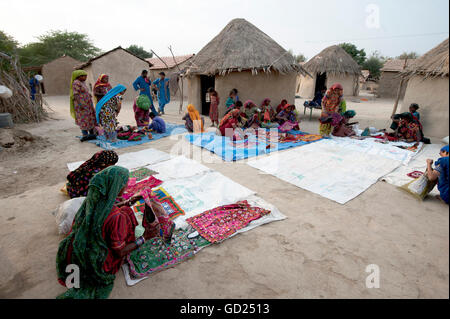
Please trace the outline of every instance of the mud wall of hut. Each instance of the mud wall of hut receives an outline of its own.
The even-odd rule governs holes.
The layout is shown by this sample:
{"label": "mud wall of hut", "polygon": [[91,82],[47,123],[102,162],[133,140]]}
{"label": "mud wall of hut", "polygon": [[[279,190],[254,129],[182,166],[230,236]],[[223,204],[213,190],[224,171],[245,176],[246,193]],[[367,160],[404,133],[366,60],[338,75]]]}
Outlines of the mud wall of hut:
{"label": "mud wall of hut", "polygon": [[76,65],[79,65],[81,62],[69,56],[64,56],[48,63],[42,66],[42,73],[45,90],[46,95],[68,95],[70,87],[71,75]]}
{"label": "mud wall of hut", "polygon": [[409,80],[406,90],[405,95],[401,109],[401,112],[408,112],[409,105],[412,103],[418,103],[420,108],[421,121],[424,128],[424,136],[431,137],[442,138],[449,135],[449,77],[424,80],[422,76],[415,76]]}
{"label": "mud wall of hut", "polygon": [[[379,83],[378,92],[378,96],[381,98],[396,98],[398,89],[400,85],[401,79],[399,76],[399,72],[390,72],[386,71],[382,72]],[[403,99],[406,91],[407,84],[406,82],[403,86],[400,96],[400,99]]]}

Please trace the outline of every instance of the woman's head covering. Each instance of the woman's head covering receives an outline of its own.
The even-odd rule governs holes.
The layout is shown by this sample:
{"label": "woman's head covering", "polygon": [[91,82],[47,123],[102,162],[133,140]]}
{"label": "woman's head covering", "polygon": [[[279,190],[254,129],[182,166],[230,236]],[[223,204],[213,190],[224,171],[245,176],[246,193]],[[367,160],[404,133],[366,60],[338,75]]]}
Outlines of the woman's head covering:
{"label": "woman's head covering", "polygon": [[56,259],[58,280],[64,283],[69,273],[66,272],[66,268],[69,263],[68,254],[70,254],[70,263],[78,266],[80,270],[80,289],[71,288],[57,298],[107,298],[112,289],[115,277],[115,274],[106,273],[103,268],[104,263],[107,257],[109,251],[107,241],[103,238],[102,229],[105,221],[112,209],[118,195],[127,184],[129,177],[129,171],[125,168],[116,166],[112,166],[95,175],[91,180],[87,197],[78,211],[75,217],[70,234],[60,242]]}
{"label": "woman's head covering", "polygon": [[244,104],[244,108],[248,108],[253,107],[251,106],[256,104],[252,101],[252,100],[247,100]]}
{"label": "woman's head covering", "polygon": [[353,110],[349,110],[347,111],[342,115],[346,118],[353,118],[356,114],[357,113]]}
{"label": "woman's head covering", "polygon": [[187,107],[187,109],[189,116],[193,123],[193,129],[194,133],[199,133],[204,132],[203,122],[199,113],[196,109],[194,105],[190,104]]}
{"label": "woman's head covering", "polygon": [[101,74],[98,78],[95,84],[94,85],[93,89],[94,89],[99,86],[108,86],[110,85],[109,82],[103,82],[103,78],[107,77],[109,76],[105,74]]}
{"label": "woman's head covering", "polygon": [[262,103],[261,105],[263,108],[268,101],[270,104],[271,100],[268,98],[265,98]]}
{"label": "woman's head covering", "polygon": [[72,74],[70,86],[70,113],[73,119],[74,118],[75,120],[75,114],[73,96],[73,82],[79,77],[85,75],[87,76],[87,72],[83,70],[76,70],[72,72]]}
{"label": "woman's head covering", "polygon": [[223,125],[227,120],[233,118],[237,118],[240,114],[240,110],[238,109],[233,109],[225,115],[222,119],[219,124],[219,127]]}
{"label": "woman's head covering", "polygon": [[99,114],[104,104],[117,95],[126,90],[126,88],[124,85],[120,84],[114,87],[114,88],[107,92],[107,94],[97,103],[96,108],[96,115],[97,123],[99,123]]}
{"label": "woman's head covering", "polygon": [[450,153],[449,149],[449,145],[445,145],[447,146],[442,147],[440,151],[443,152],[445,152]]}
{"label": "woman's head covering", "polygon": [[339,90],[343,90],[343,86],[339,83],[336,83],[332,85],[330,89],[333,90],[337,90],[335,89]]}

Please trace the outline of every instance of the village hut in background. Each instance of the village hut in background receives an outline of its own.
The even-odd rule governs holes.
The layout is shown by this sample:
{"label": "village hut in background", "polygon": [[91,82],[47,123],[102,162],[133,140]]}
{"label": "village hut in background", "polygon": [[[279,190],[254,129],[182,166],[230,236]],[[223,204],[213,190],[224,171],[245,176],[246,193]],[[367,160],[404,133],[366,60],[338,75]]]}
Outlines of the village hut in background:
{"label": "village hut in background", "polygon": [[100,74],[108,74],[110,83],[113,87],[118,84],[122,84],[127,87],[127,93],[123,96],[127,100],[133,100],[139,93],[134,91],[132,84],[141,73],[143,69],[148,70],[153,65],[120,46],[91,59],[89,61],[78,66],[75,68],[85,70],[88,74],[87,83],[91,90]]}
{"label": "village hut in background", "polygon": [[[383,98],[396,98],[397,96],[399,85],[400,87],[401,78],[400,74],[403,70],[405,63],[405,59],[391,59],[386,62],[381,70],[381,76],[379,82],[378,93],[378,97]],[[400,99],[403,99],[405,94],[406,88],[406,84],[404,84],[400,93]],[[415,59],[407,60],[406,67],[410,66],[414,63]]]}
{"label": "village hut in background", "polygon": [[70,85],[71,75],[75,67],[81,63],[81,62],[69,56],[65,55],[45,64],[42,66],[41,73],[43,77],[43,85],[45,89],[45,95],[68,95]]}
{"label": "village hut in background", "polygon": [[295,103],[295,89],[297,72],[306,73],[303,68],[295,62],[294,57],[266,34],[244,19],[234,19],[191,60],[186,73],[188,78],[188,101],[201,109],[201,113],[207,115],[209,110],[206,100],[206,90],[213,86],[220,96],[219,115],[223,115],[225,111],[225,101],[231,89],[236,88],[239,92],[239,98],[243,101],[250,99],[259,104],[265,98],[270,98],[275,106],[283,99],[287,99],[289,103]]}
{"label": "village hut in background", "polygon": [[335,83],[339,83],[343,86],[345,95],[351,95],[355,96],[359,95],[359,79],[361,75],[361,71],[359,66],[355,61],[345,50],[338,46],[334,45],[326,48],[303,65],[307,72],[311,74],[313,78],[307,77],[301,78],[300,90],[299,91],[301,97],[308,98],[314,97],[315,93],[325,87],[329,88]]}
{"label": "village hut in background", "polygon": [[408,81],[401,111],[407,113],[410,103],[417,103],[420,107],[421,121],[424,127],[424,134],[428,136],[441,138],[449,135],[449,38],[419,58],[405,71],[401,73]]}
{"label": "village hut in background", "polygon": [[[150,73],[149,75],[152,80],[154,80],[159,77],[159,73],[163,72],[169,77],[174,74],[177,74],[179,80],[183,81],[183,83],[178,82],[178,86],[180,89],[182,85],[184,89],[184,98],[187,99],[187,82],[186,78],[180,76],[180,69],[183,75],[190,61],[196,54],[188,54],[190,55],[175,56],[156,58],[145,59],[153,65],[150,68]],[[172,81],[171,82],[171,100],[181,100],[181,89],[173,90]]]}

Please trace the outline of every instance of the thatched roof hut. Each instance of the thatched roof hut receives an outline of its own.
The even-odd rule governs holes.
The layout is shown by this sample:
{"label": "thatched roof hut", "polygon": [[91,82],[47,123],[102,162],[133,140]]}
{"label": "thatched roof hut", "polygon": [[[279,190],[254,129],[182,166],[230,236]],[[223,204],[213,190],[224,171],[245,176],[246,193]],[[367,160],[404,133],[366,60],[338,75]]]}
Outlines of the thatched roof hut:
{"label": "thatched roof hut", "polygon": [[284,97],[294,104],[295,94],[295,80],[298,73],[306,74],[305,70],[298,64],[290,53],[283,48],[265,33],[249,22],[244,19],[234,19],[214,38],[202,49],[192,59],[187,70],[189,90],[189,101],[202,109],[203,114],[208,114],[208,106],[205,99],[206,90],[210,87],[215,87],[221,99],[220,110],[220,116],[225,111],[224,104],[229,92],[233,88],[238,88],[240,100],[251,99],[258,103],[268,96],[274,104],[279,103]]}
{"label": "thatched roof hut", "polygon": [[449,135],[449,39],[447,39],[418,59],[401,74],[409,80],[407,86],[401,112],[408,111],[408,108],[411,103],[418,103],[420,107],[419,111],[421,114],[421,120],[424,127],[424,135],[434,137],[444,137]]}
{"label": "thatched roof hut", "polygon": [[333,84],[338,82],[342,84],[344,88],[344,94],[349,95],[359,95],[359,78],[361,74],[361,70],[359,65],[356,62],[341,46],[334,45],[325,49],[305,63],[304,68],[314,77],[311,79],[307,79],[303,78],[299,81],[301,82],[299,94],[303,97],[313,97],[315,93],[325,87],[329,87]]}

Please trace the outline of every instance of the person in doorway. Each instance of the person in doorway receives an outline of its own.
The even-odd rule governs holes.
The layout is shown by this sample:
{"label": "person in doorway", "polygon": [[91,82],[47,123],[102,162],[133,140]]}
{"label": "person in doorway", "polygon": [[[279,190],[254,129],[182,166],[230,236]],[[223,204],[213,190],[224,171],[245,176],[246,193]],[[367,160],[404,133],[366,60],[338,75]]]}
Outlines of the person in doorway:
{"label": "person in doorway", "polygon": [[213,128],[217,123],[217,127],[219,125],[218,116],[218,109],[220,101],[218,93],[216,92],[214,88],[213,88],[208,89],[208,90],[210,101],[210,107],[209,114],[212,124]]}
{"label": "person in doorway", "polygon": [[158,96],[159,111],[161,114],[165,114],[164,109],[165,105],[169,103],[170,101],[170,94],[169,83],[170,79],[165,77],[165,73],[160,71],[159,76],[161,77],[152,82],[156,87],[158,91],[157,97]]}
{"label": "person in doorway", "polygon": [[151,105],[151,111],[155,113],[156,114],[157,112],[154,106],[152,96],[150,90],[152,82],[151,81],[148,77],[148,72],[147,70],[143,70],[140,75],[133,83],[133,87],[137,92],[138,90],[140,95],[146,94],[145,95],[150,99]]}

